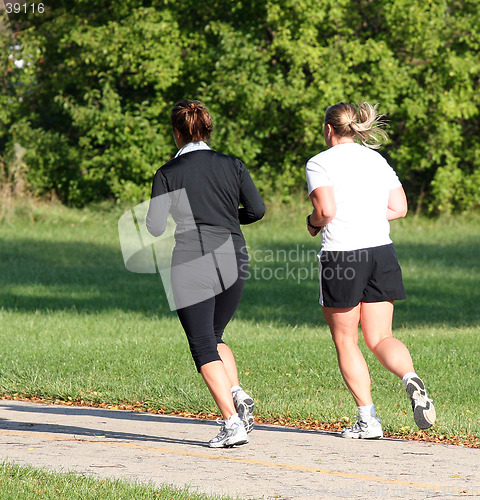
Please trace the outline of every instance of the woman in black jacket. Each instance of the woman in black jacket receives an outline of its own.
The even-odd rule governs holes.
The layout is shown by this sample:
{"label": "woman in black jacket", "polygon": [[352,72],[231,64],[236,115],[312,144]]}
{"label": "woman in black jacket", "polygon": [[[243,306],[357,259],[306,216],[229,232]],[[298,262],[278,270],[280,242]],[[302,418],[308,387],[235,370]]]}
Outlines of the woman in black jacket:
{"label": "woman in black jacket", "polygon": [[198,371],[203,377],[224,419],[221,432],[208,443],[212,447],[226,447],[248,443],[247,433],[253,429],[253,399],[240,388],[235,360],[232,352],[222,339],[223,332],[239,304],[248,270],[248,256],[240,224],[248,224],[263,218],[265,206],[246,168],[239,159],[211,150],[207,144],[212,130],[212,119],[207,109],[198,101],[185,100],[176,104],[171,113],[171,121],[175,143],[179,149],[175,157],[156,172],[153,183],[151,200],[147,218],[147,226],[150,233],[157,237],[165,231],[167,216],[170,212],[176,224],[174,248],[171,267],[171,282],[176,311],[187,336],[191,352]]}

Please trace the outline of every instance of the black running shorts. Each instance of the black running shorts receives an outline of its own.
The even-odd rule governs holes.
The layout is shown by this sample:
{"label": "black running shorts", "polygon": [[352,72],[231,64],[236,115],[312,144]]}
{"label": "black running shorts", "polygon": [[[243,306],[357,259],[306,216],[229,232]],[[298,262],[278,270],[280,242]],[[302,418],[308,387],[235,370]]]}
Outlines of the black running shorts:
{"label": "black running shorts", "polygon": [[406,299],[401,270],[392,244],[382,246],[350,251],[322,251],[320,255],[320,304],[326,307],[347,308],[356,306],[361,302],[367,303],[400,300]]}

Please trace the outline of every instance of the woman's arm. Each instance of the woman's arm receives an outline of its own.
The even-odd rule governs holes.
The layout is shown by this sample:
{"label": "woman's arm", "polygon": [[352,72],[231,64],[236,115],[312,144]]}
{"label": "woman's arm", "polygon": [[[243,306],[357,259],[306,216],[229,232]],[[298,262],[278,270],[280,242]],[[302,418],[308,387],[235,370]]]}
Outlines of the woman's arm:
{"label": "woman's arm", "polygon": [[391,190],[389,195],[387,211],[387,220],[394,220],[400,218],[405,217],[408,211],[408,205],[406,196],[403,187],[399,185],[399,187]]}
{"label": "woman's arm", "polygon": [[[332,186],[325,186],[314,189],[310,194],[310,198],[314,209],[309,219],[311,226],[323,227],[333,220],[336,214],[336,206],[334,194],[334,190]],[[319,230],[308,226],[309,231],[312,236],[318,234]]]}
{"label": "woman's arm", "polygon": [[249,224],[259,220],[265,215],[265,206],[263,201],[247,169],[242,165],[242,169],[240,183],[240,202],[243,206],[243,208],[239,208],[238,213],[240,224]]}
{"label": "woman's arm", "polygon": [[170,195],[168,192],[165,181],[159,169],[154,178],[151,197],[148,211],[146,219],[146,225],[149,233],[156,237],[161,236],[165,231],[167,224],[167,219],[170,207]]}

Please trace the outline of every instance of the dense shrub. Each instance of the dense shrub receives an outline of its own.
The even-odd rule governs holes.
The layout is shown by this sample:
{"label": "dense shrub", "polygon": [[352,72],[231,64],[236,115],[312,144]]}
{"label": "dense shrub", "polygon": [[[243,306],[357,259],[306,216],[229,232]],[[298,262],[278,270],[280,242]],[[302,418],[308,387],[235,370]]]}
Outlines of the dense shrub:
{"label": "dense shrub", "polygon": [[[0,154],[6,158],[16,142],[28,150],[25,156],[31,190],[40,194],[54,191],[65,203],[80,204],[108,197],[138,202],[147,197],[153,172],[176,152],[167,120],[172,103],[185,97],[200,98],[209,106],[215,121],[213,147],[244,159],[265,195],[287,200],[293,192],[305,189],[304,164],[309,157],[325,147],[322,137],[323,112],[327,106],[339,101],[380,103],[380,110],[389,116],[391,141],[382,149],[404,182],[411,205],[436,213],[476,209],[480,184],[480,95],[478,91],[480,76],[480,4],[475,0],[265,0],[192,2],[129,0],[114,3],[107,0],[78,0],[67,14],[17,35],[22,50],[14,54],[26,62],[24,68],[10,69],[5,55],[0,85],[2,92]],[[8,46],[6,31],[2,38],[3,49]]]}

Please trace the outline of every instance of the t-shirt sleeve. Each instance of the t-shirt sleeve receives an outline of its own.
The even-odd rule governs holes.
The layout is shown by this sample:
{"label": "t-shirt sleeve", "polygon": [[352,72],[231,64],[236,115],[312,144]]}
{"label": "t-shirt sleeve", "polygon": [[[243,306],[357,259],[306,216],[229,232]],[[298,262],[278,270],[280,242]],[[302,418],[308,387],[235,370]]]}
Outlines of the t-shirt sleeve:
{"label": "t-shirt sleeve", "polygon": [[326,169],[321,165],[315,161],[309,160],[306,165],[306,175],[308,190],[308,195],[315,189],[319,187],[332,186],[334,185]]}
{"label": "t-shirt sleeve", "polygon": [[388,189],[392,190],[402,186],[402,185],[395,171],[387,163],[388,167],[387,181]]}

